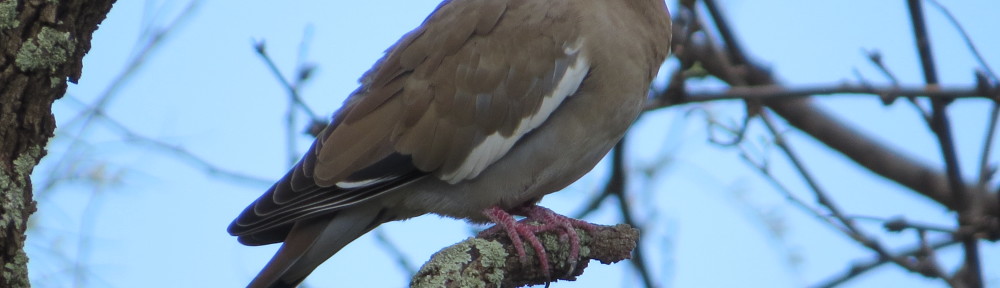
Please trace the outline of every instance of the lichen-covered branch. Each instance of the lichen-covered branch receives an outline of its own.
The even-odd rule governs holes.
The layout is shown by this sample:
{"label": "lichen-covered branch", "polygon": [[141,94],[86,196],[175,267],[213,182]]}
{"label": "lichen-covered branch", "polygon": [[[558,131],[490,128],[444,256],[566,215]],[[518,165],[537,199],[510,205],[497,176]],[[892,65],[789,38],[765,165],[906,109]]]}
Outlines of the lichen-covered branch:
{"label": "lichen-covered branch", "polygon": [[509,239],[502,232],[481,238],[471,238],[446,248],[436,253],[419,271],[411,282],[411,287],[419,288],[444,287],[518,287],[532,285],[538,285],[561,280],[573,281],[582,274],[590,260],[596,260],[604,264],[615,263],[629,258],[639,239],[639,231],[628,225],[620,224],[615,226],[601,226],[592,232],[576,230],[580,237],[580,258],[575,266],[570,265],[566,258],[570,254],[568,242],[562,240],[553,232],[542,233],[538,235],[544,246],[549,257],[552,279],[548,278],[539,264],[530,245],[524,246],[528,254],[527,261],[522,262],[516,253]]}

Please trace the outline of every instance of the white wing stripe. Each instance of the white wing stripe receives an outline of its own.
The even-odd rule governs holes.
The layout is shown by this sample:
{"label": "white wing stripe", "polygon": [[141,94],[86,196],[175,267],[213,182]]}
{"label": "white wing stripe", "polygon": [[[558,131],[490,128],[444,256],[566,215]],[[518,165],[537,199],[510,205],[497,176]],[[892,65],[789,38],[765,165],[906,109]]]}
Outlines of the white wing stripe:
{"label": "white wing stripe", "polygon": [[564,48],[566,55],[578,54],[575,60],[566,70],[564,74],[551,93],[545,96],[537,113],[522,118],[514,132],[510,137],[505,137],[496,132],[486,137],[483,142],[476,146],[465,159],[461,165],[456,169],[440,176],[441,180],[454,184],[467,179],[475,178],[490,165],[507,153],[522,136],[541,125],[556,109],[564,100],[576,92],[589,70],[590,64],[585,54],[580,49],[582,45],[582,40]]}
{"label": "white wing stripe", "polygon": [[396,177],[381,177],[383,178],[378,178],[362,180],[358,181],[345,181],[337,182],[336,185],[338,188],[345,189],[353,189],[358,188],[375,185],[390,180],[394,179]]}

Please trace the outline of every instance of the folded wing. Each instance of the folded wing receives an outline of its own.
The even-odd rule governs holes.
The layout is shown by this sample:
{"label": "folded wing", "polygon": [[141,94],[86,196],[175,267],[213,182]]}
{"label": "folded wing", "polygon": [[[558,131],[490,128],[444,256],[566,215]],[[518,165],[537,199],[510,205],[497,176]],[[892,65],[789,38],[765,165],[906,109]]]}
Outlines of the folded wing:
{"label": "folded wing", "polygon": [[229,227],[229,232],[250,246],[281,242],[295,220],[330,213],[393,190],[424,177],[434,177],[452,184],[474,178],[507,153],[522,137],[541,125],[565,101],[571,97],[592,68],[574,24],[572,5],[544,5],[539,1],[470,0],[458,6],[446,1],[418,28],[405,36],[363,77],[361,87],[353,93],[299,163],[239,216]]}

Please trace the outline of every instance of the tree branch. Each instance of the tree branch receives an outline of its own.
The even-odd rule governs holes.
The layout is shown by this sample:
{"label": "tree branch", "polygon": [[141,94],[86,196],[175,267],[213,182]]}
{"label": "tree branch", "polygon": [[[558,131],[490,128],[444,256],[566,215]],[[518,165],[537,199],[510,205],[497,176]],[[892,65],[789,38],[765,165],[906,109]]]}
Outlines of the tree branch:
{"label": "tree branch", "polygon": [[[957,206],[958,220],[961,226],[974,226],[980,210],[978,198],[975,191],[967,187],[963,180],[949,117],[947,113],[947,107],[951,102],[938,99],[932,99],[932,116],[929,124],[932,131],[938,140],[945,166],[950,192]],[[909,10],[912,22],[915,40],[926,83],[935,86],[939,84],[938,76],[923,12],[921,0],[907,0]],[[967,236],[962,239],[964,251],[964,258],[963,269],[966,273],[962,275],[964,279],[956,279],[969,288],[978,288],[983,287],[983,283],[979,257],[978,239],[973,236]]]}
{"label": "tree branch", "polygon": [[795,87],[773,84],[768,85],[731,87],[722,91],[665,91],[647,103],[646,110],[652,110],[669,107],[674,105],[726,100],[753,100],[780,101],[789,99],[810,97],[818,95],[846,94],[861,95],[876,95],[884,98],[907,97],[922,97],[936,99],[952,100],[962,98],[985,98],[1000,102],[1000,90],[994,91],[984,91],[980,87],[973,85],[962,87],[957,86],[951,87],[925,86],[876,86],[847,83]]}
{"label": "tree branch", "polygon": [[67,1],[0,1],[0,108],[0,200],[0,283],[0,287],[30,287],[27,266],[28,258],[24,251],[28,218],[36,210],[31,175],[39,161],[46,153],[45,148],[56,126],[51,107],[54,101],[65,94],[68,81],[75,83],[81,76],[83,57],[90,51],[93,34],[110,10],[114,0]]}
{"label": "tree branch", "polygon": [[838,286],[848,281],[873,270],[885,264],[895,261],[913,261],[913,258],[924,252],[927,248],[934,249],[940,249],[961,243],[958,241],[949,239],[935,242],[906,249],[902,252],[891,258],[887,258],[880,256],[876,256],[869,260],[858,262],[854,264],[844,272],[839,275],[834,276],[818,284],[811,286],[817,288],[830,288]]}
{"label": "tree branch", "polygon": [[538,235],[546,249],[552,269],[551,274],[558,279],[547,279],[539,264],[530,245],[525,245],[528,261],[522,263],[506,234],[498,233],[481,238],[471,238],[446,248],[435,254],[420,270],[411,282],[411,287],[516,287],[543,284],[560,280],[573,281],[582,274],[590,260],[597,260],[604,264],[615,263],[629,258],[639,238],[639,231],[628,225],[620,224],[615,226],[601,226],[592,232],[576,230],[580,237],[580,258],[574,268],[565,259],[569,254],[569,247],[553,232],[542,233]]}
{"label": "tree branch", "polygon": [[[973,184],[965,183],[961,178],[949,125],[945,110],[947,103],[957,98],[942,92],[937,82],[927,43],[926,31],[916,32],[927,79],[928,86],[902,88],[898,84],[891,87],[876,88],[871,85],[854,86],[846,84],[815,88],[783,88],[770,71],[749,59],[714,0],[703,0],[723,41],[711,38],[711,31],[704,31],[698,12],[692,5],[685,5],[679,14],[689,17],[677,23],[675,33],[681,36],[675,49],[682,68],[673,75],[691,75],[686,77],[673,77],[665,92],[659,93],[648,107],[652,109],[677,104],[712,100],[739,99],[746,101],[749,117],[757,116],[761,111],[758,107],[761,103],[785,119],[788,123],[876,174],[898,183],[964,216],[960,230],[953,236],[964,239],[966,251],[966,265],[958,275],[949,277],[938,269],[930,269],[938,265],[934,259],[913,262],[909,259],[892,257],[887,249],[852,228],[851,220],[836,216],[845,227],[830,223],[884,258],[914,272],[948,281],[949,285],[978,287],[978,252],[975,248],[977,239],[987,233],[995,233],[995,223],[1000,222],[1000,201],[984,189],[971,189]],[[816,105],[811,95],[834,93],[876,94],[888,100],[900,96],[929,98],[932,105],[925,116],[939,140],[945,159],[943,169],[919,161],[860,131]],[[729,91],[696,97],[686,89],[683,81],[692,76],[717,78],[732,87]],[[998,88],[996,82],[979,80],[975,87],[962,88],[962,92],[949,88],[949,93],[971,93],[963,97],[985,97],[997,103]],[[914,23],[923,24],[923,19],[915,19]]]}
{"label": "tree branch", "polygon": [[[951,210],[958,211],[959,207],[952,196],[947,175],[942,171],[901,152],[855,128],[820,107],[809,97],[796,95],[791,97],[769,99],[765,96],[763,103],[797,129],[805,133],[874,173],[895,182],[939,203]],[[676,55],[682,63],[700,63],[700,67],[706,70],[706,74],[714,76],[736,88],[745,89],[752,87],[774,87],[780,85],[771,73],[762,66],[754,63],[747,63],[742,65],[730,63],[724,53],[710,40],[702,41],[678,41],[683,47],[675,47]],[[1000,202],[994,196],[993,199],[979,198],[984,200],[981,204],[982,211],[987,211],[994,217],[1000,217]],[[669,105],[685,103],[691,100],[678,100],[676,94],[669,92],[662,92],[655,95],[655,101]],[[983,95],[998,95],[994,90],[998,87],[991,87]],[[674,30],[679,35],[688,35],[695,32]],[[684,85],[671,83],[671,87]],[[675,29],[680,30],[684,28],[679,25]]]}

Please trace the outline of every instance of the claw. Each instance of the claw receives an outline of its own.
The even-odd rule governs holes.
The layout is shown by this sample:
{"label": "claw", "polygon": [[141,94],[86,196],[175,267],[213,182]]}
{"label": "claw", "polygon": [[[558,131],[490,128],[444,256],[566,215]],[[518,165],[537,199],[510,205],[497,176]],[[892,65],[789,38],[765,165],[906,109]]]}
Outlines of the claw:
{"label": "claw", "polygon": [[[497,207],[488,208],[482,213],[497,225],[480,233],[481,236],[497,233],[502,229],[511,240],[516,252],[524,264],[528,260],[524,248],[524,239],[528,242],[536,252],[542,270],[547,278],[551,278],[549,263],[546,251],[535,234],[541,232],[556,230],[561,240],[568,240],[570,245],[568,276],[575,270],[579,258],[580,240],[574,228],[578,228],[593,232],[598,226],[590,223],[560,215],[549,209],[534,204],[513,209],[509,212]],[[512,215],[526,216],[524,220],[516,221]],[[539,221],[540,225],[530,223]]]}

